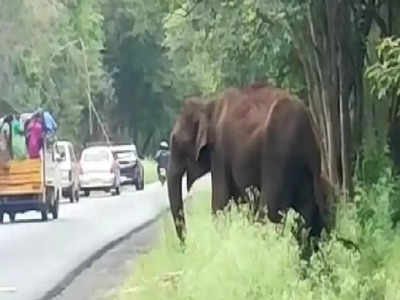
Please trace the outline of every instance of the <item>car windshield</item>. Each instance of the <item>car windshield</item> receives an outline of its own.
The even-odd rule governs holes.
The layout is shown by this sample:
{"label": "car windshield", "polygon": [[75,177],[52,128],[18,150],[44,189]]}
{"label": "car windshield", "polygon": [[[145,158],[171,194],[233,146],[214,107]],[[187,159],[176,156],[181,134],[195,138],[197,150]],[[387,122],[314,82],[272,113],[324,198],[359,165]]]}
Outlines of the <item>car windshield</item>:
{"label": "car windshield", "polygon": [[88,162],[105,161],[109,160],[109,153],[105,150],[97,150],[95,151],[93,150],[89,152],[85,152],[83,156],[83,161]]}
{"label": "car windshield", "polygon": [[134,160],[135,158],[134,152],[132,151],[115,151],[117,152],[113,152],[115,153],[118,160]]}
{"label": "car windshield", "polygon": [[59,154],[59,159],[62,161],[66,161],[66,147],[63,145],[56,145],[56,149],[58,156]]}

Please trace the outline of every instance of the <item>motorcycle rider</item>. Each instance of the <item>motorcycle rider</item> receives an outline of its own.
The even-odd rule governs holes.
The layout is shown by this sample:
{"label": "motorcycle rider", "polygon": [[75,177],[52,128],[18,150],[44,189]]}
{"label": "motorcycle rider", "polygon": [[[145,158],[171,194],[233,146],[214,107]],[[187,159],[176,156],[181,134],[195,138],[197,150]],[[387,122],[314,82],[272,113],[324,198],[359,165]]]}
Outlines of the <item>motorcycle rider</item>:
{"label": "motorcycle rider", "polygon": [[168,163],[170,154],[168,142],[166,140],[162,140],[160,143],[159,149],[156,154],[155,159],[157,163],[157,171],[159,179],[161,177],[160,173],[160,169],[162,169],[162,168],[166,170],[168,166]]}

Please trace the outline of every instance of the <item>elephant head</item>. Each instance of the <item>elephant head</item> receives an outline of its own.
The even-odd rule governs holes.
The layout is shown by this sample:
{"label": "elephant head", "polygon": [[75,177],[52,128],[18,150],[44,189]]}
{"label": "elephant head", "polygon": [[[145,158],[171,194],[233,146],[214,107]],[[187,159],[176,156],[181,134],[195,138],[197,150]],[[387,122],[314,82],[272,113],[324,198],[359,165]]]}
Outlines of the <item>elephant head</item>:
{"label": "elephant head", "polygon": [[182,196],[182,178],[186,173],[187,181],[187,189],[189,190],[196,179],[209,172],[211,167],[210,156],[211,138],[210,134],[211,130],[210,122],[211,110],[212,104],[202,103],[190,99],[184,106],[181,114],[174,127],[170,137],[170,148],[171,152],[168,169],[168,192],[171,210],[173,217],[178,237],[183,243],[184,239],[185,227],[184,208]]}

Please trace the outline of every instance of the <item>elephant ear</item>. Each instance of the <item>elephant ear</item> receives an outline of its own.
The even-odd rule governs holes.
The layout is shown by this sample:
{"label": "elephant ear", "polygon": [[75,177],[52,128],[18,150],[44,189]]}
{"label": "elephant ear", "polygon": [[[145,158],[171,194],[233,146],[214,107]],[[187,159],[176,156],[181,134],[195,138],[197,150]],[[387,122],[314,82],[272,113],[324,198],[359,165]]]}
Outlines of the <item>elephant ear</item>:
{"label": "elephant ear", "polygon": [[208,125],[206,115],[202,112],[200,117],[196,122],[197,132],[196,136],[194,153],[195,155],[194,157],[197,162],[199,159],[201,150],[207,145],[207,141]]}

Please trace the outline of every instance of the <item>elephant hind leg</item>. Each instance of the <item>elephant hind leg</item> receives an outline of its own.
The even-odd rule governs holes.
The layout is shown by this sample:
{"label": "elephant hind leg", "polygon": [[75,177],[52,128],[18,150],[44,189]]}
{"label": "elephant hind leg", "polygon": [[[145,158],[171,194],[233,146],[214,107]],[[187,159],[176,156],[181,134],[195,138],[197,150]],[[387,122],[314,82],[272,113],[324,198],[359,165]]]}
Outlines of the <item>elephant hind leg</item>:
{"label": "elephant hind leg", "polygon": [[267,215],[269,220],[274,223],[281,223],[283,215],[280,212],[285,211],[289,208],[290,201],[292,194],[292,188],[290,182],[285,182],[284,175],[282,170],[277,170],[274,172],[273,170],[269,169],[267,174],[264,176],[262,184],[260,197],[259,204],[258,220],[262,220],[265,219],[265,215]]}
{"label": "elephant hind leg", "polygon": [[259,190],[255,187],[250,187],[246,189],[245,196],[244,196],[249,206],[249,209],[252,216],[255,217],[257,214],[259,210],[260,204],[260,195]]}
{"label": "elephant hind leg", "polygon": [[293,207],[304,219],[305,223],[305,227],[311,229],[310,234],[312,236],[319,236],[322,230],[323,225],[319,208],[315,200],[315,184],[312,176],[310,172],[304,170],[299,178],[295,194],[296,198],[293,203]]}

